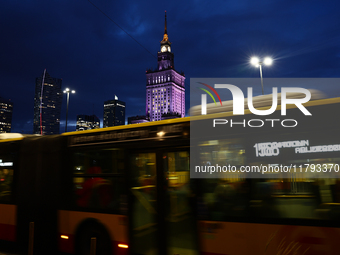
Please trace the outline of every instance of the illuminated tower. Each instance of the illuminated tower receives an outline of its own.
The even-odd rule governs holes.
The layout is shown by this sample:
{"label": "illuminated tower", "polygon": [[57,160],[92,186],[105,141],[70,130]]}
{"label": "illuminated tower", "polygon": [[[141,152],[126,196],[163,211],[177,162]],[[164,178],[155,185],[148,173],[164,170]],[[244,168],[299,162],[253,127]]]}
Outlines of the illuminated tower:
{"label": "illuminated tower", "polygon": [[165,27],[163,39],[160,43],[160,52],[158,52],[158,67],[155,71],[149,70],[146,71],[146,115],[150,121],[154,121],[171,118],[184,117],[185,115],[185,78],[184,73],[180,73],[174,69],[174,55],[171,51],[171,43],[168,39],[167,28],[167,17],[165,11]]}
{"label": "illuminated tower", "polygon": [[34,105],[34,111],[33,134],[43,134],[47,135],[54,134],[59,134],[60,119],[62,98],[62,91],[61,89],[62,79],[51,77],[45,70],[41,77],[36,78],[35,92]]}

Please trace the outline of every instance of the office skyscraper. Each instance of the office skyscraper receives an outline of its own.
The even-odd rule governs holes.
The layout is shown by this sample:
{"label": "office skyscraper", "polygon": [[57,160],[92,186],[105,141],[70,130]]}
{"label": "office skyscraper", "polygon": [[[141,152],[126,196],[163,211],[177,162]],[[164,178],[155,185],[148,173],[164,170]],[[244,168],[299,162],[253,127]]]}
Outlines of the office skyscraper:
{"label": "office skyscraper", "polygon": [[168,39],[167,28],[167,17],[165,12],[165,29],[163,39],[160,44],[160,52],[158,52],[158,67],[155,71],[147,70],[146,75],[146,115],[150,121],[155,121],[165,119],[181,117],[185,117],[185,78],[184,73],[180,73],[174,69],[174,55],[171,51],[171,43]]}
{"label": "office skyscraper", "polygon": [[62,79],[52,77],[47,73],[45,69],[41,77],[36,78],[35,92],[34,105],[34,111],[33,134],[42,134],[46,135],[55,134],[59,134],[60,119],[62,98],[62,92],[61,87],[62,83]]}
{"label": "office skyscraper", "polygon": [[12,118],[13,107],[13,103],[0,97],[0,133],[9,133],[11,132]]}
{"label": "office skyscraper", "polygon": [[100,128],[100,122],[99,118],[94,115],[77,115],[76,131],[88,130],[92,129],[96,129]]}
{"label": "office skyscraper", "polygon": [[125,125],[125,102],[118,100],[119,99],[116,95],[114,100],[109,100],[104,102],[104,109],[103,126],[104,128],[114,126]]}

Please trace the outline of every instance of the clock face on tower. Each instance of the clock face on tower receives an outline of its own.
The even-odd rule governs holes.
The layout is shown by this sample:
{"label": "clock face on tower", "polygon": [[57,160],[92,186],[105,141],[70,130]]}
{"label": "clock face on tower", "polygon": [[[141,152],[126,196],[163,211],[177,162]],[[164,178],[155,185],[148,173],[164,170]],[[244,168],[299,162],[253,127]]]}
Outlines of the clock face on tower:
{"label": "clock face on tower", "polygon": [[166,46],[162,46],[161,51],[162,52],[166,52],[167,51],[167,47]]}

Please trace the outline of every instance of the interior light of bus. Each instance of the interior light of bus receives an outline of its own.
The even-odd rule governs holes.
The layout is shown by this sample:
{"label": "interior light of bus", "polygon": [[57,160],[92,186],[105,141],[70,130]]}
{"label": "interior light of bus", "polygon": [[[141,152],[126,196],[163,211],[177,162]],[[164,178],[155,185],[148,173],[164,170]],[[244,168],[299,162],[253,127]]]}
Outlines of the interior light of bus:
{"label": "interior light of bus", "polygon": [[172,179],[178,179],[178,177],[176,176],[172,176],[174,177],[169,177],[170,181]]}
{"label": "interior light of bus", "polygon": [[156,134],[161,137],[165,135],[165,132],[161,131]]}
{"label": "interior light of bus", "polygon": [[128,248],[128,245],[124,244],[118,244],[118,247],[121,248]]}
{"label": "interior light of bus", "polygon": [[13,166],[13,162],[2,162],[1,160],[0,165],[1,166]]}
{"label": "interior light of bus", "polygon": [[64,235],[59,236],[63,239],[67,239],[65,240],[69,239],[69,236],[65,235]]}

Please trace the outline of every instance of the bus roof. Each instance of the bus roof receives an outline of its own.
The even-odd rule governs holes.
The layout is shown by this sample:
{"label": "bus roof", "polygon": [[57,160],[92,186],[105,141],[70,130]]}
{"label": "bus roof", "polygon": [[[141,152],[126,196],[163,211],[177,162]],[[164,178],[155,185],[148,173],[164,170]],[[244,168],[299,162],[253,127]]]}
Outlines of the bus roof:
{"label": "bus roof", "polygon": [[0,141],[5,140],[20,140],[25,136],[19,133],[1,133],[0,136]]}
{"label": "bus roof", "polygon": [[64,133],[62,135],[68,136],[69,135],[77,135],[89,133],[103,132],[107,131],[111,131],[135,128],[139,128],[153,126],[171,124],[181,123],[190,121],[190,117],[185,117],[183,118],[178,118],[165,120],[148,122],[137,124],[133,124],[125,125],[110,127],[96,129],[80,131],[76,131]]}

